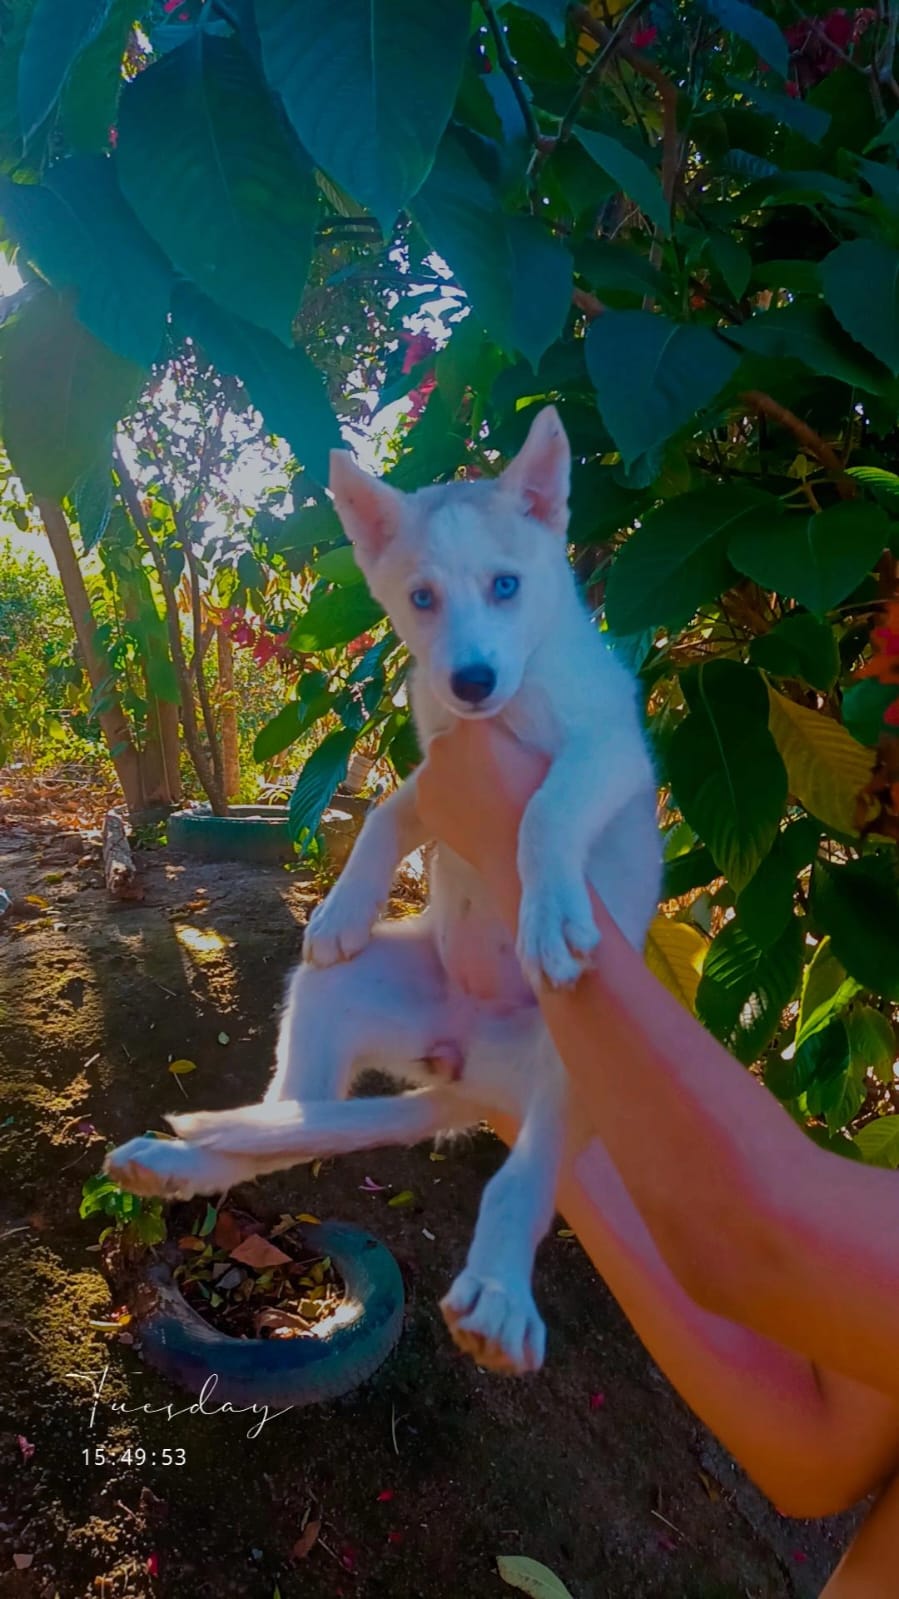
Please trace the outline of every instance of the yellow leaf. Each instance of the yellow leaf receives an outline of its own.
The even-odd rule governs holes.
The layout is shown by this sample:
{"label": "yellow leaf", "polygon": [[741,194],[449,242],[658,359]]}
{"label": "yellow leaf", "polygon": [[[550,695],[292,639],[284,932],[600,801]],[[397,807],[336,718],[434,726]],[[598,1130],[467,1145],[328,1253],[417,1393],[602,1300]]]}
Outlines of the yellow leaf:
{"label": "yellow leaf", "polygon": [[298,1223],[303,1223],[311,1225],[320,1225],[319,1218],[309,1213],[300,1213],[296,1215],[295,1220]]}
{"label": "yellow leaf", "polygon": [[676,921],[658,913],[650,926],[645,953],[646,964],[655,977],[689,1010],[694,1010],[696,992],[709,943],[694,925],[689,923]]}
{"label": "yellow leaf", "polygon": [[[787,771],[790,792],[816,820],[840,833],[851,834],[857,831],[855,814],[859,796],[870,778],[875,759],[874,752],[857,742],[844,727],[822,712],[797,705],[772,689],[769,684],[769,727]],[[875,814],[877,803],[871,802],[869,814]]]}
{"label": "yellow leaf", "polygon": [[170,1063],[168,1068],[169,1072],[177,1076],[184,1075],[197,1069],[196,1063],[187,1059],[179,1059]]}

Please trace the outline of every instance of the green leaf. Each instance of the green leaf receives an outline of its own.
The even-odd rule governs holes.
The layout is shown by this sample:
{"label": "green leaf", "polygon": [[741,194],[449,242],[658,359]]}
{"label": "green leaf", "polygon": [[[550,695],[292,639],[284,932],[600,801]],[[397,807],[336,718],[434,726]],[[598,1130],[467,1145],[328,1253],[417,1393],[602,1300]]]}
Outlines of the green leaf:
{"label": "green leaf", "polygon": [[462,425],[455,420],[442,392],[436,388],[431,394],[423,414],[406,437],[404,450],[385,478],[392,486],[406,493],[440,480],[450,479],[466,457],[465,433]]}
{"label": "green leaf", "polygon": [[665,237],[670,231],[670,209],[663,193],[658,177],[648,164],[621,142],[607,134],[577,126],[575,133],[579,142],[601,169],[610,177],[626,196],[634,202]]}
{"label": "green leaf", "polygon": [[833,951],[830,938],[825,936],[819,943],[810,962],[805,970],[796,1029],[796,1041],[797,1047],[828,1025],[840,1013],[859,990],[859,984],[847,974],[846,970]]}
{"label": "green leaf", "polygon": [[457,132],[451,129],[441,142],[430,175],[409,207],[429,244],[448,265],[470,301],[474,316],[496,344],[506,351],[516,348],[513,322],[514,266],[509,231],[495,194],[474,163]]}
{"label": "green leaf", "polygon": [[875,746],[883,733],[894,731],[884,721],[885,712],[899,696],[899,689],[894,685],[881,684],[871,678],[850,685],[844,693],[841,710],[844,726],[853,737],[865,746]]}
{"label": "green leaf", "polygon": [[106,458],[101,457],[75,484],[73,494],[74,507],[81,534],[82,543],[85,553],[91,550],[102,536],[108,525],[112,508],[112,483],[111,476],[112,440]]}
{"label": "green leaf", "polygon": [[776,361],[798,360],[814,372],[875,394],[882,393],[889,381],[889,374],[880,361],[875,361],[862,347],[847,336],[834,316],[824,305],[794,302],[756,314],[742,325],[728,328],[726,334],[728,341],[753,354]]}
{"label": "green leaf", "polygon": [[303,653],[331,649],[349,642],[381,621],[384,615],[383,609],[372,597],[367,588],[360,584],[335,588],[314,596],[302,617],[295,624],[290,635],[290,647]]}
{"label": "green leaf", "polygon": [[665,863],[661,898],[665,900],[679,898],[699,887],[704,887],[721,874],[706,846],[700,845]]}
{"label": "green leaf", "polygon": [[67,302],[47,288],[28,299],[0,335],[0,415],[4,445],[14,470],[35,498],[60,501],[71,493],[75,485],[108,451],[110,437],[137,397],[143,372],[95,339],[74,317]]}
{"label": "green leaf", "polygon": [[566,16],[571,0],[503,0],[498,9],[502,12],[512,6],[530,13],[542,20],[560,42],[564,41]]}
{"label": "green leaf", "polygon": [[197,29],[189,40],[140,73],[121,95],[116,161],[122,188],[138,216],[181,273],[224,308],[289,343],[311,259],[316,213],[316,190],[310,168],[298,154],[259,75],[238,42]]}
{"label": "green leaf", "polygon": [[839,649],[831,625],[808,612],[794,612],[784,617],[765,634],[753,638],[750,645],[749,658],[751,663],[777,676],[801,680],[827,694],[835,683],[840,671]]}
{"label": "green leaf", "polygon": [[789,53],[786,39],[776,24],[755,5],[743,0],[706,0],[706,7],[718,21],[726,34],[735,34],[749,44],[759,57],[771,67],[783,78],[787,76],[789,65]]}
{"label": "green leaf", "polygon": [[622,486],[617,480],[614,469],[595,459],[584,464],[574,460],[572,469],[568,539],[575,546],[603,542],[611,534],[633,525],[645,508],[646,497]]}
{"label": "green leaf", "polygon": [[327,397],[325,382],[304,351],[298,348],[289,349],[270,333],[226,313],[188,285],[179,284],[174,296],[175,315],[198,342],[220,373],[236,376],[242,381],[255,408],[260,411],[270,430],[286,439],[298,458],[318,483],[328,483],[330,449],[341,447],[342,439]]}
{"label": "green leaf", "polygon": [[638,254],[632,245],[626,245],[608,240],[589,238],[575,244],[575,261],[578,272],[584,276],[602,299],[611,294],[628,294],[643,299],[647,296],[663,303],[670,295],[670,286],[665,278],[646,257]]}
{"label": "green leaf", "polygon": [[722,233],[711,233],[708,238],[708,256],[724,281],[727,288],[736,301],[740,300],[747,289],[752,272],[752,258],[745,246],[728,234]]}
{"label": "green leaf", "polygon": [[899,1167],[899,1114],[892,1113],[879,1117],[866,1125],[854,1137],[855,1146],[861,1153],[865,1161],[873,1165],[895,1170]]}
{"label": "green leaf", "polygon": [[291,836],[304,853],[319,826],[322,815],[339,784],[346,776],[349,759],[356,740],[356,733],[352,730],[341,728],[328,734],[305,763],[290,800],[289,821]]}
{"label": "green leaf", "polygon": [[74,156],[50,166],[43,185],[14,184],[0,177],[0,211],[27,258],[57,290],[74,289],[77,315],[91,333],[126,359],[148,367],[160,353],[173,279],[167,260],[142,228],[118,188],[112,163],[101,156]]}
{"label": "green leaf", "polygon": [[871,491],[880,503],[895,514],[899,513],[899,475],[884,468],[870,465],[847,467],[847,475],[853,477]]}
{"label": "green leaf", "polygon": [[51,0],[36,0],[30,19],[19,64],[18,89],[19,116],[24,140],[28,141],[54,107],[70,70],[80,53],[103,26],[110,0]]}
{"label": "green leaf", "polygon": [[881,860],[863,858],[838,866],[817,861],[812,880],[812,911],[820,927],[830,935],[832,949],[847,971],[863,986],[890,999],[899,999],[899,893],[894,875]]}
{"label": "green leaf", "polygon": [[325,172],[377,217],[386,235],[400,212],[426,179],[452,110],[465,61],[470,15],[468,0],[447,0],[437,8],[419,4],[417,0],[349,0],[339,8],[324,8],[315,0],[256,0],[255,13],[267,81],[282,103],[302,143]]}
{"label": "green leaf", "polygon": [[796,870],[784,841],[786,834],[778,835],[772,848],[737,899],[737,911],[740,927],[748,938],[760,949],[766,949],[780,937],[793,915]]}
{"label": "green leaf", "polygon": [[354,548],[348,544],[326,552],[318,557],[313,564],[313,568],[317,575],[332,583],[342,586],[357,584],[366,581],[356,561]]}
{"label": "green leaf", "polygon": [[728,554],[734,566],[763,587],[797,599],[806,609],[821,615],[847,598],[872,568],[890,538],[890,522],[881,507],[857,501],[844,501],[809,516],[792,515],[788,519],[738,530],[730,542]]}
{"label": "green leaf", "polygon": [[823,260],[819,268],[825,298],[846,332],[888,366],[894,374],[899,373],[899,251],[876,239],[855,239],[840,245]]}
{"label": "green leaf", "polygon": [[740,1061],[747,1065],[758,1059],[777,1032],[784,1009],[792,999],[801,969],[802,933],[800,921],[793,916],[777,940],[765,949],[758,948],[742,929],[738,920],[730,921],[716,937],[707,954],[696,997],[697,1015]]}
{"label": "green leaf", "polygon": [[732,574],[727,554],[728,542],[737,530],[747,527],[766,528],[780,513],[780,503],[772,497],[737,485],[711,483],[697,491],[677,496],[649,514],[622,547],[609,575],[606,599],[609,627],[622,636],[647,628],[685,621],[728,586]]}
{"label": "green leaf", "polygon": [[104,25],[78,57],[68,75],[60,106],[62,123],[67,144],[75,151],[94,153],[106,151],[110,143],[110,130],[116,121],[118,102],[123,82],[121,69],[124,54],[135,16],[134,0],[112,0]]}
{"label": "green leaf", "polygon": [[571,306],[572,282],[572,259],[567,247],[551,236],[536,218],[524,216],[509,216],[506,221],[513,271],[512,337],[514,347],[523,354],[535,370],[545,352],[562,334]]}
{"label": "green leaf", "polygon": [[533,1599],[572,1599],[570,1591],[550,1569],[541,1563],[525,1556],[497,1556],[497,1569],[500,1577],[507,1585],[525,1593]]}
{"label": "green leaf", "polygon": [[678,324],[661,315],[636,311],[606,312],[592,323],[586,339],[587,366],[596,390],[600,413],[628,469],[646,452],[658,446],[691,420],[698,410],[710,404],[735,371],[739,357],[706,326]]}
{"label": "green leaf", "polygon": [[787,798],[787,775],[768,728],[768,697],[763,681],[753,670],[736,662],[711,661],[684,674],[682,680],[691,710],[671,736],[667,758],[668,774],[678,807],[705,844],[737,893],[747,885],[774,842]]}
{"label": "green leaf", "polygon": [[861,1074],[871,1070],[880,1082],[891,1087],[895,1080],[893,1068],[897,1058],[897,1043],[895,1031],[887,1016],[868,1005],[853,1005],[847,1016],[846,1023],[853,1065]]}
{"label": "green leaf", "polygon": [[794,98],[787,94],[777,93],[760,85],[735,78],[728,78],[729,85],[766,116],[772,118],[778,125],[793,128],[811,142],[817,144],[826,134],[831,122],[830,113],[799,98]]}
{"label": "green leaf", "polygon": [[287,748],[301,736],[306,729],[304,725],[303,708],[297,701],[290,701],[256,735],[253,746],[253,760],[261,764],[267,762]]}

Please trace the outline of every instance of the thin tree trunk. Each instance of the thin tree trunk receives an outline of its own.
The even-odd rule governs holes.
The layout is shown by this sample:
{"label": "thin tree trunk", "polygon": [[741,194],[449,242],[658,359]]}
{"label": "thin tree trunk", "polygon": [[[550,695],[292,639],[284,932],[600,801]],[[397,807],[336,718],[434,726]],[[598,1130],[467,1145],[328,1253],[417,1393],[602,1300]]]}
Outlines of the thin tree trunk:
{"label": "thin tree trunk", "polygon": [[236,703],[234,689],[233,649],[230,637],[224,627],[216,629],[218,674],[220,693],[224,780],[226,796],[230,801],[238,796],[240,784],[239,741]]}
{"label": "thin tree trunk", "polygon": [[102,704],[106,707],[98,710],[97,716],[131,815],[139,815],[144,805],[143,785],[138,752],[134,745],[126,716],[114,687],[109,684],[110,666],[105,654],[97,647],[95,621],[64,513],[58,504],[49,500],[40,500],[38,509],[56,562],[84,665],[95,694],[102,689]]}
{"label": "thin tree trunk", "polygon": [[[154,659],[161,654],[167,660],[165,637],[141,633],[146,642],[140,649],[144,695],[147,705],[145,743],[139,754],[144,802],[147,810],[155,808],[169,811],[180,804],[182,793],[180,772],[179,709],[177,703],[159,699],[151,687]],[[129,571],[118,570],[116,576],[125,620],[137,623],[143,609],[149,605],[158,618],[147,575],[141,566]]]}

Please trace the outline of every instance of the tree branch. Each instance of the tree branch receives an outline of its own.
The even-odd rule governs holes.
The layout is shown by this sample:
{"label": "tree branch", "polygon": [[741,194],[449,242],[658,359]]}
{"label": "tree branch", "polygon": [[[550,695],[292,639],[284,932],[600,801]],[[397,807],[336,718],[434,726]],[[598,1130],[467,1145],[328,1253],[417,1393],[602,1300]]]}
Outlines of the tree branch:
{"label": "tree branch", "polygon": [[653,60],[637,51],[623,39],[621,26],[614,31],[596,17],[584,6],[575,6],[572,13],[576,25],[596,40],[603,48],[603,61],[614,53],[617,59],[626,61],[634,71],[655,84],[661,100],[663,112],[662,161],[662,189],[668,205],[672,204],[676,185],[679,160],[677,122],[678,89],[676,85]]}
{"label": "tree branch", "polygon": [[857,492],[855,483],[845,472],[844,465],[836,451],[813,429],[793,413],[763,391],[752,390],[744,392],[742,398],[752,409],[776,422],[792,433],[804,450],[815,457],[824,468],[834,476],[837,491],[842,499],[853,499]]}
{"label": "tree branch", "polygon": [[151,555],[164,595],[170,648],[182,698],[181,710],[185,741],[200,783],[216,815],[227,815],[227,806],[217,775],[208,762],[200,740],[190,675],[181,640],[176,593],[159,544],[151,532],[135,486],[117,448],[114,454],[114,465],[122,497],[132,521]]}
{"label": "tree branch", "polygon": [[507,38],[490,0],[481,0],[481,6],[494,42],[499,64],[512,89],[522,115],[528,136],[535,149],[539,150],[545,141],[537,123],[534,112],[515,62],[510,53]]}

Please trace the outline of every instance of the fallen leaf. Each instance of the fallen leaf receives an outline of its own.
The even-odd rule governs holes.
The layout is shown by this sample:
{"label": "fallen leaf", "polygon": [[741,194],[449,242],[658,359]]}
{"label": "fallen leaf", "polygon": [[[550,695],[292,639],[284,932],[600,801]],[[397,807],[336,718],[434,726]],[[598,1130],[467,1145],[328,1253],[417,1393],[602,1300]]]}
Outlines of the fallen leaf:
{"label": "fallen leaf", "polygon": [[791,1557],[794,1563],[799,1564],[805,1564],[808,1560],[808,1556],[804,1551],[797,1549],[791,1550]]}
{"label": "fallen leaf", "polygon": [[400,1530],[392,1530],[388,1532],[388,1542],[394,1545],[401,1545],[405,1540],[405,1533]]}
{"label": "fallen leaf", "polygon": [[428,1229],[423,1227],[421,1230],[424,1237],[430,1241],[435,1241],[435,1234]]}
{"label": "fallen leaf", "polygon": [[720,1497],[720,1492],[713,1479],[705,1472],[699,1469],[698,1473],[699,1479],[710,1501],[714,1503],[719,1501]]}
{"label": "fallen leaf", "polygon": [[156,1552],[152,1552],[147,1558],[146,1567],[148,1574],[154,1578],[159,1576],[159,1557]]}
{"label": "fallen leaf", "polygon": [[570,1591],[550,1569],[539,1562],[524,1556],[498,1556],[497,1561],[498,1574],[506,1584],[530,1595],[532,1599],[572,1599]]}
{"label": "fallen leaf", "polygon": [[17,1435],[17,1441],[20,1452],[23,1458],[26,1462],[30,1460],[35,1452],[35,1445],[27,1440],[23,1435]]}
{"label": "fallen leaf", "polygon": [[605,1403],[605,1393],[597,1391],[590,1394],[589,1399],[589,1407],[592,1412],[598,1411],[604,1407]]}
{"label": "fallen leaf", "polygon": [[321,1225],[319,1218],[312,1214],[303,1212],[296,1215],[295,1220],[298,1223],[302,1223],[316,1226]]}
{"label": "fallen leaf", "polygon": [[202,1240],[194,1235],[184,1235],[178,1241],[178,1247],[182,1250],[197,1252],[202,1252],[206,1246]]}
{"label": "fallen leaf", "polygon": [[197,1064],[191,1060],[185,1059],[179,1059],[170,1063],[168,1069],[171,1074],[178,1076],[187,1074],[197,1069]]}
{"label": "fallen leaf", "polygon": [[31,1567],[34,1558],[33,1554],[27,1553],[14,1553],[13,1558],[15,1567],[19,1570],[25,1570]]}
{"label": "fallen leaf", "polygon": [[413,1191],[408,1189],[400,1192],[391,1197],[387,1203],[392,1208],[405,1208],[415,1204],[415,1195]]}
{"label": "fallen leaf", "polygon": [[217,1040],[220,1045],[225,1046],[230,1043],[230,1037],[227,1032],[221,1031],[217,1036]]}
{"label": "fallen leaf", "polygon": [[230,1251],[231,1258],[256,1270],[262,1270],[292,1263],[292,1258],[266,1239],[257,1235],[251,1235]]}
{"label": "fallen leaf", "polygon": [[386,1191],[385,1186],[380,1184],[373,1180],[370,1176],[366,1176],[364,1182],[358,1186],[361,1190],[372,1193],[382,1192]]}
{"label": "fallen leaf", "polygon": [[207,1202],[207,1209],[199,1230],[199,1237],[204,1238],[214,1231],[217,1220],[217,1212],[215,1207]]}
{"label": "fallen leaf", "polygon": [[228,1253],[241,1242],[244,1234],[238,1221],[231,1211],[219,1210],[212,1236],[216,1246]]}
{"label": "fallen leaf", "polygon": [[322,1159],[318,1158],[312,1162],[310,1169],[313,1179],[317,1179],[321,1171],[323,1163]]}
{"label": "fallen leaf", "polygon": [[387,1488],[378,1493],[376,1497],[376,1502],[381,1503],[386,1503],[392,1501],[394,1497],[394,1490]]}
{"label": "fallen leaf", "polygon": [[573,1239],[575,1236],[573,1229],[564,1227],[557,1230],[556,1236],[562,1239]]}
{"label": "fallen leaf", "polygon": [[298,1560],[306,1558],[317,1541],[321,1528],[321,1519],[314,1519],[309,1520],[300,1536],[296,1541],[291,1552],[292,1558]]}
{"label": "fallen leaf", "polygon": [[429,1151],[429,1157],[430,1161],[437,1163],[446,1161],[446,1157],[442,1154],[436,1151]]}

